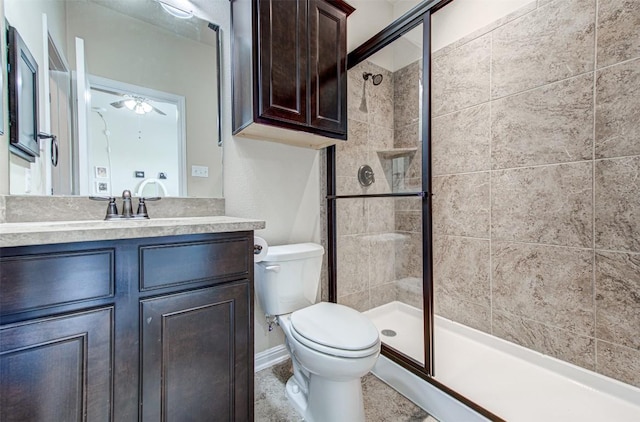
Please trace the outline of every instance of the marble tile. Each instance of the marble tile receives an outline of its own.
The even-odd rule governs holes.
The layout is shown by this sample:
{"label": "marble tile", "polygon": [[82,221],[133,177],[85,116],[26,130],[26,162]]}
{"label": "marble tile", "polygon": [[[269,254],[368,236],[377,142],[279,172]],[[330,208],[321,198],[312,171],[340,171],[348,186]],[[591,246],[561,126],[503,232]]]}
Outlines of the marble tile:
{"label": "marble tile", "polygon": [[520,94],[496,100],[491,105],[491,154],[492,168],[498,169],[587,160],[593,157],[593,73],[583,75],[548,85]]}
{"label": "marble tile", "polygon": [[542,323],[548,326],[560,328],[587,336],[594,337],[594,321],[593,254],[592,250],[505,242],[493,242],[491,259],[492,271],[492,294],[494,311],[504,312]]}
{"label": "marble tile", "polygon": [[453,113],[437,117],[432,120],[432,172],[434,176],[446,174],[481,171],[490,169],[490,109],[489,104],[484,104],[469,108]]}
{"label": "marble tile", "polygon": [[581,163],[563,164],[540,167],[492,171],[492,238],[499,240],[507,240],[579,247],[592,247],[592,165],[590,161]]}
{"label": "marble tile", "polygon": [[374,308],[393,301],[397,300],[396,282],[393,282],[388,283],[372,287],[370,290],[370,297],[371,307]]}
{"label": "marble tile", "polygon": [[368,131],[368,137],[366,141],[366,145],[369,150],[381,150],[393,148],[394,140],[394,129],[371,124]]}
{"label": "marble tile", "polygon": [[433,232],[440,234],[488,238],[489,234],[489,215],[490,207],[489,184],[489,172],[434,177],[432,182],[433,198]]}
{"label": "marble tile", "polygon": [[284,385],[292,373],[290,360],[284,363],[255,373],[254,386],[254,415],[255,421],[266,422],[294,422],[303,421],[303,419],[289,403],[285,395]]}
{"label": "marble tile", "polygon": [[595,142],[596,158],[605,158],[636,155],[640,155],[640,119],[638,119],[637,111],[640,106],[640,59],[603,69],[597,72],[596,83],[596,115]]}
{"label": "marble tile", "polygon": [[368,161],[368,154],[366,149],[362,148],[354,147],[351,145],[347,145],[349,141],[348,142],[339,144],[336,147],[336,177],[357,177],[357,172],[360,166]]}
{"label": "marble tile", "polygon": [[390,251],[395,251],[396,245],[403,236],[393,233],[382,233],[384,234],[372,235],[367,236],[369,246],[367,252],[369,255],[369,263],[368,274],[370,286],[375,286],[391,282],[395,280],[395,254],[390,254]]}
{"label": "marble tile", "polygon": [[560,329],[551,327],[514,315],[494,311],[492,320],[493,334],[498,337],[550,356],[566,361],[590,370],[595,370],[595,339]]}
{"label": "marble tile", "polygon": [[367,224],[367,206],[364,199],[359,198],[357,199],[343,199],[337,202],[336,211],[337,221],[336,223],[338,235],[349,235],[366,232]]}
{"label": "marble tile", "polygon": [[347,85],[347,113],[349,119],[367,123],[368,121],[368,106],[365,99],[365,105],[366,109],[362,109],[363,105],[362,103],[363,97],[366,98],[366,90],[368,87],[362,77],[362,71],[355,68],[353,68],[348,72]]}
{"label": "marble tile", "polygon": [[396,281],[396,288],[397,300],[404,303],[419,309],[423,309],[424,303],[423,287],[422,282],[423,284],[422,278],[413,277],[401,279]]}
{"label": "marble tile", "polygon": [[491,305],[490,271],[490,246],[488,240],[436,235],[433,240],[433,278],[438,294],[488,307]]}
{"label": "marble tile", "polygon": [[336,147],[338,156],[342,151],[347,152],[352,151],[357,148],[366,148],[369,141],[368,137],[369,133],[369,125],[368,123],[349,118],[348,121],[348,127],[347,142],[339,142]]}
{"label": "marble tile", "polygon": [[640,2],[633,0],[599,0],[598,4],[597,53],[597,64],[598,68],[611,65],[626,60],[640,57],[640,18]]}
{"label": "marble tile", "polygon": [[372,198],[364,200],[368,208],[367,210],[368,214],[367,221],[367,233],[385,233],[394,231],[395,223],[395,209],[393,199],[389,198]]}
{"label": "marble tile", "polygon": [[640,194],[640,180],[638,176],[640,172],[640,156],[624,158],[595,161],[595,240],[596,248],[634,252],[640,252]]}
{"label": "marble tile", "polygon": [[634,386],[640,388],[640,351],[597,340],[597,363],[596,372],[616,379]]}
{"label": "marble tile", "polygon": [[387,193],[392,191],[392,164],[390,160],[381,160],[377,150],[372,150],[368,150],[367,159],[363,164],[367,164],[370,165],[374,173],[375,181],[371,186],[367,187],[368,193]]}
{"label": "marble tile", "polygon": [[360,312],[363,312],[371,309],[369,297],[369,290],[358,292],[338,297],[337,303],[350,307]]}
{"label": "marble tile", "polygon": [[436,287],[434,300],[435,314],[467,326],[487,333],[491,333],[491,311],[489,307],[470,302],[444,294]]}
{"label": "marble tile", "polygon": [[367,93],[368,119],[369,124],[394,129],[394,90],[393,92],[394,81],[393,74],[385,69],[378,67],[372,73],[376,74],[379,73],[383,75],[383,79],[382,83],[376,86],[371,83],[371,79],[369,79],[366,89]]}
{"label": "marble tile", "polygon": [[420,120],[420,104],[421,100],[420,95],[421,65],[422,60],[418,60],[394,72],[394,123],[396,127],[402,127],[413,123],[414,124]]}
{"label": "marble tile", "polygon": [[6,221],[6,202],[5,197],[6,199],[7,195],[0,195],[0,224],[5,223]]}
{"label": "marble tile", "polygon": [[338,236],[337,243],[338,252],[336,265],[337,277],[337,295],[340,297],[353,293],[365,290],[369,287],[368,273],[369,263],[369,259],[368,254],[361,252],[368,250],[369,242],[364,236]]}
{"label": "marble tile", "polygon": [[426,412],[384,383],[373,375],[368,375],[362,378],[363,395],[365,410],[365,420],[368,422],[385,422],[390,421],[399,422],[403,421],[420,422],[425,422],[436,421],[433,417],[429,416]]}
{"label": "marble tile", "polygon": [[395,252],[395,265],[396,279],[401,279],[411,277],[422,278],[423,257],[422,248],[422,233],[405,233],[403,239],[396,243]]}
{"label": "marble tile", "polygon": [[596,338],[636,349],[640,354],[640,254],[632,254],[600,251],[596,251]]}
{"label": "marble tile", "polygon": [[419,123],[415,122],[404,126],[396,127],[394,133],[394,148],[410,148],[415,147],[421,143],[421,135],[419,132]]}
{"label": "marble tile", "polygon": [[491,98],[501,97],[574,76],[593,70],[594,65],[595,25],[595,0],[562,0],[538,9],[497,29],[493,33],[491,72]]}
{"label": "marble tile", "polygon": [[491,38],[489,34],[472,41],[433,60],[431,81],[432,85],[432,116],[438,116],[489,101],[490,77]]}
{"label": "marble tile", "polygon": [[396,212],[395,230],[402,232],[422,232],[422,210],[419,211],[400,211]]}

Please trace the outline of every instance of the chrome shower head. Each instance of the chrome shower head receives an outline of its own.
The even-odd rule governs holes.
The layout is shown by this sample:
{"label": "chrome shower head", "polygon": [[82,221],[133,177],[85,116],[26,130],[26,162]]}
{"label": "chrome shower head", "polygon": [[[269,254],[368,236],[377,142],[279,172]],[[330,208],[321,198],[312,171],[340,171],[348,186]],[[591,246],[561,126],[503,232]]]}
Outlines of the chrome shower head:
{"label": "chrome shower head", "polygon": [[375,86],[379,85],[382,81],[383,79],[383,75],[381,74],[373,74],[368,72],[364,72],[363,74],[363,78],[366,82],[371,76],[373,85]]}

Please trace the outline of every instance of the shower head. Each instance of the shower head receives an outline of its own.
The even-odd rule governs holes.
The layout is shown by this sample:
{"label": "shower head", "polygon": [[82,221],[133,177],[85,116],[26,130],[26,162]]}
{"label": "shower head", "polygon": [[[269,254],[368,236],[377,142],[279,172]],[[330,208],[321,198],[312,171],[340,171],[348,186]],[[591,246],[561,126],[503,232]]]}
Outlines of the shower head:
{"label": "shower head", "polygon": [[382,81],[383,79],[383,75],[381,74],[373,74],[368,72],[364,72],[363,74],[363,78],[366,82],[371,76],[373,85],[375,86],[379,85]]}

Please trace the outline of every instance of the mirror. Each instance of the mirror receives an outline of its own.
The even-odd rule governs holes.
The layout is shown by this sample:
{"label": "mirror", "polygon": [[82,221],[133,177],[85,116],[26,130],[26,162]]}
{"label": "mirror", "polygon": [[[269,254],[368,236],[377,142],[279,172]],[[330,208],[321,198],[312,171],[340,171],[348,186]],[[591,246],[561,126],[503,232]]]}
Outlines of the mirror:
{"label": "mirror", "polygon": [[[41,157],[32,164],[12,154],[10,158],[10,194],[44,194],[119,195],[124,189],[150,196],[222,197],[222,152],[220,124],[220,31],[218,26],[195,17],[180,19],[168,13],[166,5],[179,7],[188,12],[188,0],[47,0],[4,0],[6,22],[17,29],[39,64],[40,98],[51,98],[50,103],[40,103],[41,131],[57,134],[58,166],[52,166],[47,141],[41,141]],[[41,63],[48,57],[48,66]]]}

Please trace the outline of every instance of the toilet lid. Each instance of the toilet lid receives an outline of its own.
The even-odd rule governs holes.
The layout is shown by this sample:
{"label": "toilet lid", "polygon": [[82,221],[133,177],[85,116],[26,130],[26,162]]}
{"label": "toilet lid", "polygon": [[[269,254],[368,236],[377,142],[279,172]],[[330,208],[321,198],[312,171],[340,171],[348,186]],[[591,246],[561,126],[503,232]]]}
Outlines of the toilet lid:
{"label": "toilet lid", "polygon": [[378,331],[374,324],[366,316],[351,308],[334,303],[322,302],[299,310],[292,313],[290,319],[292,327],[298,334],[315,343],[337,349],[348,350],[358,350],[367,349],[377,344],[379,340]]}

